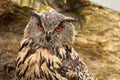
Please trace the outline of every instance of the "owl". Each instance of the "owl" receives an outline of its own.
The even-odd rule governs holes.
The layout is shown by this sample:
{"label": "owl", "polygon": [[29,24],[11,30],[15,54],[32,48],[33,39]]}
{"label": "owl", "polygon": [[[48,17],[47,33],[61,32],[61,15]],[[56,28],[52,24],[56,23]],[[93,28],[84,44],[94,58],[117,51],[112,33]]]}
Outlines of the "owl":
{"label": "owl", "polygon": [[61,14],[57,12],[44,12],[38,13],[34,12],[33,11],[32,16],[25,29],[24,32],[23,41],[22,39],[18,55],[16,62],[16,80],[95,80],[91,73],[88,69],[84,62],[80,59],[79,55],[75,51],[73,47],[74,39],[74,27],[71,22],[77,21],[74,18],[68,17]]}

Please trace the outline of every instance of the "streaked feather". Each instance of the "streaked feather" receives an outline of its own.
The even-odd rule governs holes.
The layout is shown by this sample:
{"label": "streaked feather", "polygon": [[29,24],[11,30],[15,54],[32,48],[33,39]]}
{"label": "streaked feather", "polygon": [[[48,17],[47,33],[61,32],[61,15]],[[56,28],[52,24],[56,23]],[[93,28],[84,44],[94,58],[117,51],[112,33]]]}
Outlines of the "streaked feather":
{"label": "streaked feather", "polygon": [[94,80],[94,79],[91,74],[88,70],[86,66],[80,59],[76,52],[72,49],[71,50],[71,51],[66,48],[67,47],[56,48],[57,50],[52,49],[44,48],[39,48],[34,50],[34,49],[29,46],[25,46],[19,53],[17,61],[16,74],[17,80],[33,80],[37,79],[54,80]]}

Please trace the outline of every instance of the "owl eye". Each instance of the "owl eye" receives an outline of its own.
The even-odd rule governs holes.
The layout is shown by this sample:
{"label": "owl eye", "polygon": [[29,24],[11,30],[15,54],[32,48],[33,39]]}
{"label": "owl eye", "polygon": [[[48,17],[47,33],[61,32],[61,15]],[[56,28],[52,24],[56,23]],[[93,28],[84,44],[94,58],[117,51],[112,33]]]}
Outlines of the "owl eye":
{"label": "owl eye", "polygon": [[55,31],[59,32],[62,31],[63,27],[64,26],[60,26],[56,28],[55,27]]}
{"label": "owl eye", "polygon": [[43,30],[43,26],[39,24],[38,23],[38,28],[39,30]]}

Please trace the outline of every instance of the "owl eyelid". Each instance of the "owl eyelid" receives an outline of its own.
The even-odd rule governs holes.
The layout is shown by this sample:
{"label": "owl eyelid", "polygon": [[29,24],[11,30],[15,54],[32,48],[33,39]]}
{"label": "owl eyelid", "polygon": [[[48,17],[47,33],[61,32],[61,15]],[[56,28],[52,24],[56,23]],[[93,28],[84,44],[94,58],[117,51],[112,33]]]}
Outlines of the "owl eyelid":
{"label": "owl eyelid", "polygon": [[64,28],[62,27],[64,26],[60,25],[57,27],[55,28],[62,28],[60,27]]}

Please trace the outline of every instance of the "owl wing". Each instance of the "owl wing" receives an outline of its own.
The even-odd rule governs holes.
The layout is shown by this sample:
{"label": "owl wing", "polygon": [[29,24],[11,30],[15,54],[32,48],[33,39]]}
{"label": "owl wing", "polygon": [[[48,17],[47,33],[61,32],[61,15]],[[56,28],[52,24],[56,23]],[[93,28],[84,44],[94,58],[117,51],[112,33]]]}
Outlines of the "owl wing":
{"label": "owl wing", "polygon": [[84,62],[81,61],[79,57],[79,56],[75,59],[74,57],[74,59],[71,57],[68,58],[63,60],[62,63],[62,67],[58,70],[61,75],[65,77],[69,80],[95,80],[95,79],[92,75],[90,71],[89,71],[87,67],[84,63]]}

